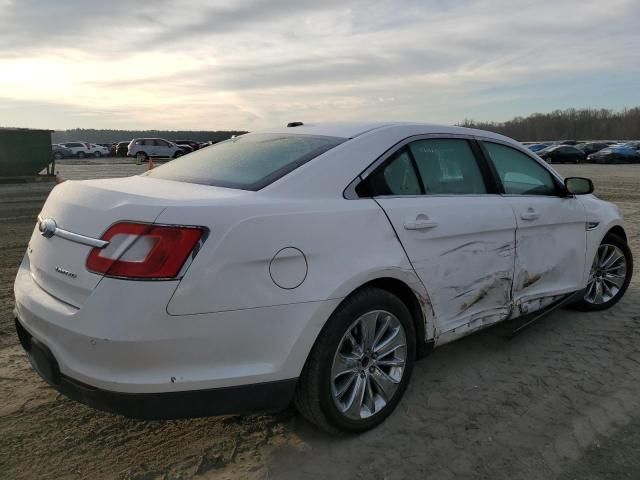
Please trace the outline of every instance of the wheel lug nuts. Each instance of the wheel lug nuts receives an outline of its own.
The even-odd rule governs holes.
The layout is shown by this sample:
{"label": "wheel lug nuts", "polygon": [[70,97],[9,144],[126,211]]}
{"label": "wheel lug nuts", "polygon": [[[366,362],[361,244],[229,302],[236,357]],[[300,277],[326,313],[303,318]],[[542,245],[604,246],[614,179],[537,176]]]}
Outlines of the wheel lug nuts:
{"label": "wheel lug nuts", "polygon": [[375,371],[375,369],[373,366],[369,368],[369,372],[372,373],[376,372]]}

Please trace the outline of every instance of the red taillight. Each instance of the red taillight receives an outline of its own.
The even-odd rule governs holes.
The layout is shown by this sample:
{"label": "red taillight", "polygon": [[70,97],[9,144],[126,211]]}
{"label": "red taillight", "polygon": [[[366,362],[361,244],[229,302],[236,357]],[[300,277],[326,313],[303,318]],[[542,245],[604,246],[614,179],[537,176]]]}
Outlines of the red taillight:
{"label": "red taillight", "polygon": [[110,242],[107,246],[101,249],[95,248],[91,251],[87,260],[87,269],[93,272],[115,277],[154,279],[168,279],[176,277],[187,259],[201,238],[203,233],[202,229],[195,227],[178,227],[122,222],[114,225],[107,230],[101,238]]}

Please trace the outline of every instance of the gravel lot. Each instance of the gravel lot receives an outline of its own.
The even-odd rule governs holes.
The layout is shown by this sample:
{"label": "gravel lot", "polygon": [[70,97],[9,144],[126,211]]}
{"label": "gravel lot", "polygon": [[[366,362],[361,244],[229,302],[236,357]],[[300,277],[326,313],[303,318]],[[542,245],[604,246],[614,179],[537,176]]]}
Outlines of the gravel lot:
{"label": "gravel lot", "polygon": [[[441,348],[417,364],[407,394],[397,410],[382,426],[361,436],[332,438],[320,433],[290,410],[277,415],[214,418],[161,422],[142,422],[97,412],[62,397],[43,383],[30,367],[13,331],[13,280],[49,185],[0,186],[0,421],[0,478],[36,479],[117,478],[135,479],[214,478],[300,479],[331,478],[396,479],[406,478],[533,479],[550,478],[573,479],[640,479],[640,195],[640,165],[574,165],[557,167],[562,174],[593,177],[599,197],[616,202],[625,213],[636,261],[634,280],[623,301],[607,312],[589,314],[560,310],[511,340],[505,339],[513,324],[502,324]],[[63,177],[73,179],[124,176],[144,171],[146,166],[106,163],[59,162],[57,169]]]}

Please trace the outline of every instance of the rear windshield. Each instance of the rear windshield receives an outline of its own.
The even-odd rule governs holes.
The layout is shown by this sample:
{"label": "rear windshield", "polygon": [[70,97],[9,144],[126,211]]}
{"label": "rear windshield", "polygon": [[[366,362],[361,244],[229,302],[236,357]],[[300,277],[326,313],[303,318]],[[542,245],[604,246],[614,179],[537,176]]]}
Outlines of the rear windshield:
{"label": "rear windshield", "polygon": [[156,178],[208,185],[249,190],[258,190],[268,185],[305,163],[345,141],[347,139],[335,137],[286,134],[249,134],[230,139],[191,153],[149,171],[145,175]]}

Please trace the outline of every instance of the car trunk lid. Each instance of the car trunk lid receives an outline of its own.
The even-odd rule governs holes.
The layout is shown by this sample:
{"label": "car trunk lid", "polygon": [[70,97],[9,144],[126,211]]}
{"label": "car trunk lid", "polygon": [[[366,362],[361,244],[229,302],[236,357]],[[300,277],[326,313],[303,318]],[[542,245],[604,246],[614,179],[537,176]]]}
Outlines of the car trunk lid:
{"label": "car trunk lid", "polygon": [[79,309],[86,299],[101,281],[102,275],[91,272],[86,267],[87,258],[93,247],[63,235],[67,232],[95,240],[99,239],[111,225],[122,221],[132,222],[153,223],[166,207],[198,199],[237,195],[236,191],[211,187],[196,186],[178,182],[139,177],[74,182],[68,181],[54,187],[39,216],[40,221],[53,220],[58,228],[65,231],[47,238],[36,224],[27,251],[32,277],[41,288],[51,295]]}

